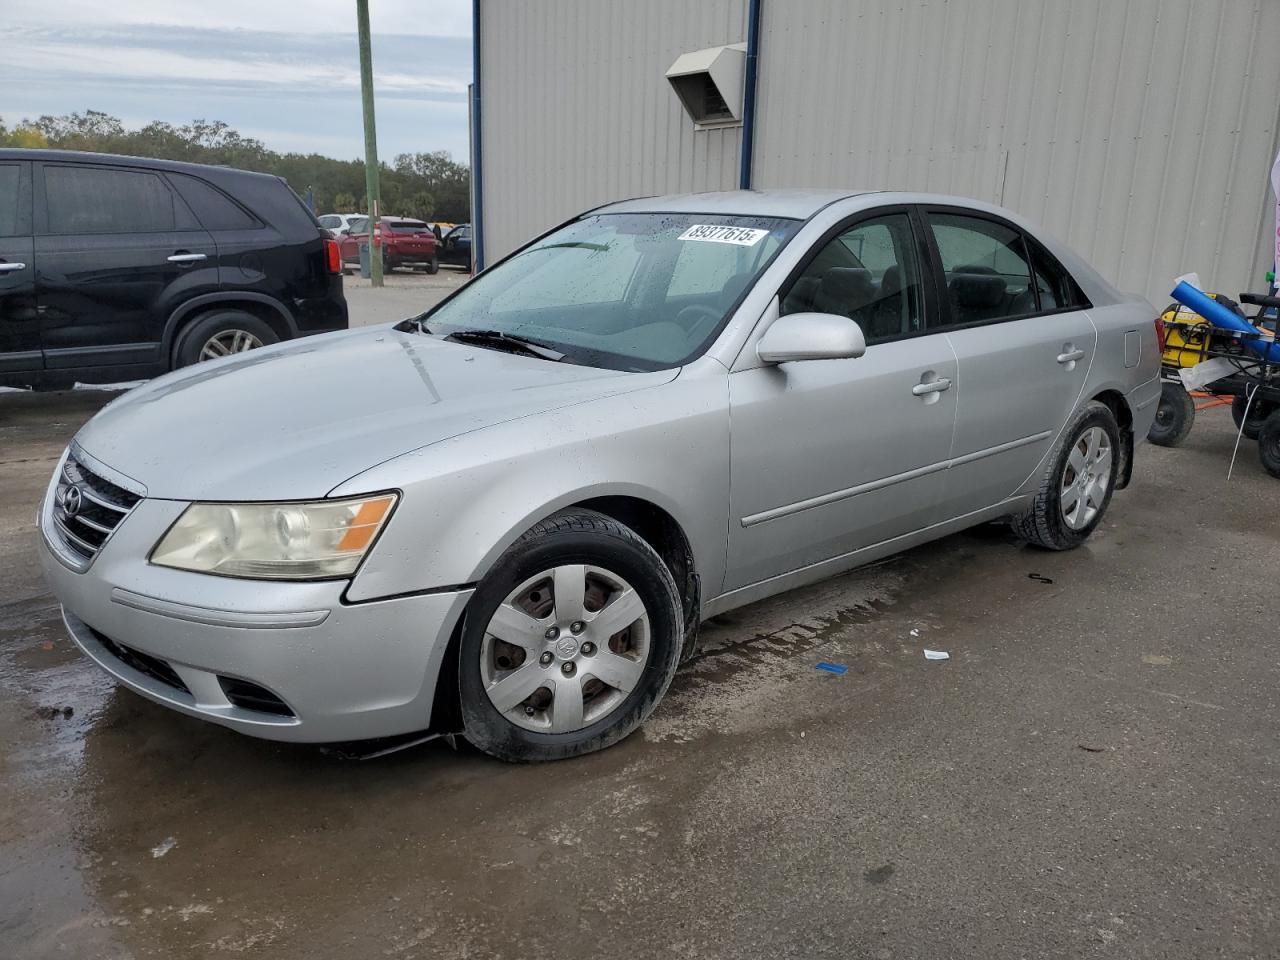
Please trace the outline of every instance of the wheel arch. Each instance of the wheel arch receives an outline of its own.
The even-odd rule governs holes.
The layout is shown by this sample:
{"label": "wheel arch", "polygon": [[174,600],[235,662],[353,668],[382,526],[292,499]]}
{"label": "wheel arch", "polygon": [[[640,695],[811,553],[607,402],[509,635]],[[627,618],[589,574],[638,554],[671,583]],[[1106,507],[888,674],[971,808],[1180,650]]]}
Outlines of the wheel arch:
{"label": "wheel arch", "polygon": [[[682,526],[670,512],[653,500],[631,493],[607,493],[574,498],[569,502],[547,507],[507,539],[501,548],[487,558],[484,574],[488,571],[515,541],[537,523],[557,513],[579,509],[595,511],[629,527],[658,553],[670,571],[680,591],[685,624],[681,662],[685,662],[696,652],[701,604],[701,581],[691,543]],[[461,717],[457,673],[461,638],[470,608],[470,602],[452,631],[436,678],[430,726],[433,731],[450,732],[460,729]]]}
{"label": "wheel arch", "polygon": [[1107,388],[1099,391],[1089,398],[1089,402],[1098,402],[1108,407],[1115,418],[1120,432],[1121,444],[1120,455],[1121,459],[1118,470],[1116,488],[1123,489],[1128,486],[1132,475],[1135,443],[1134,428],[1134,414],[1124,393],[1114,388]]}
{"label": "wheel arch", "polygon": [[299,335],[295,318],[285,305],[268,295],[245,291],[228,291],[198,296],[184,303],[174,311],[166,322],[162,342],[162,354],[169,366],[173,367],[182,335],[199,317],[218,309],[240,309],[266,322],[281,340],[293,339]]}

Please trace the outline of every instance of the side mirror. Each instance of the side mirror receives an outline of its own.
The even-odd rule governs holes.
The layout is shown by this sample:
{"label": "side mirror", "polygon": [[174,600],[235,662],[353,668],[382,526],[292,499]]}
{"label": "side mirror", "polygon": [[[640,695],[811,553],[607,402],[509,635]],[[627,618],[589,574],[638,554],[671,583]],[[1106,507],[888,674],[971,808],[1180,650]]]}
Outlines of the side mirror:
{"label": "side mirror", "polygon": [[857,322],[839,315],[822,313],[799,313],[781,317],[772,324],[757,343],[756,352],[761,362],[775,364],[794,361],[826,359],[848,359],[861,357],[866,351],[865,337]]}

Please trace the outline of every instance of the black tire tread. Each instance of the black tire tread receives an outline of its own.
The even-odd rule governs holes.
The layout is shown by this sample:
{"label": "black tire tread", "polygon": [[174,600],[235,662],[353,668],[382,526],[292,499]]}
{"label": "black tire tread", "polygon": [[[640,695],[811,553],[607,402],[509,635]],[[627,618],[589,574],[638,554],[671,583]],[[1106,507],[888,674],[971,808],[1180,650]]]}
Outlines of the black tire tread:
{"label": "black tire tread", "polygon": [[575,508],[554,514],[536,523],[516,540],[494,567],[499,572],[512,555],[518,553],[522,546],[561,534],[584,533],[602,535],[636,550],[647,557],[667,594],[676,627],[676,635],[672,638],[669,659],[661,684],[646,695],[621,723],[616,723],[595,736],[579,742],[545,747],[538,754],[508,751],[502,742],[486,742],[475,735],[480,732],[468,727],[467,738],[480,750],[507,762],[527,763],[570,758],[604,749],[629,735],[648,717],[669,687],[679,660],[684,634],[681,598],[675,580],[666,564],[650,544],[630,528],[606,515],[589,509]]}
{"label": "black tire tread", "polygon": [[1181,415],[1173,432],[1165,436],[1157,432],[1157,424],[1154,420],[1147,439],[1154,444],[1165,447],[1176,447],[1183,443],[1191,431],[1195,418],[1195,402],[1179,382],[1166,381],[1163,385],[1159,405],[1163,408],[1167,401],[1178,405]]}
{"label": "black tire tread", "polygon": [[[1059,464],[1064,447],[1073,441],[1080,429],[1082,422],[1096,414],[1102,413],[1111,419],[1114,428],[1114,414],[1108,406],[1098,401],[1091,401],[1079,409],[1063,433],[1042,475],[1030,509],[1010,518],[1010,525],[1015,536],[1027,543],[1047,550],[1063,551],[1075,548],[1085,538],[1064,538],[1058,535],[1051,520],[1054,511],[1059,509],[1057,492],[1054,488],[1058,480]],[[1113,450],[1113,457],[1118,457],[1118,450]],[[1116,488],[1113,482],[1111,493]]]}

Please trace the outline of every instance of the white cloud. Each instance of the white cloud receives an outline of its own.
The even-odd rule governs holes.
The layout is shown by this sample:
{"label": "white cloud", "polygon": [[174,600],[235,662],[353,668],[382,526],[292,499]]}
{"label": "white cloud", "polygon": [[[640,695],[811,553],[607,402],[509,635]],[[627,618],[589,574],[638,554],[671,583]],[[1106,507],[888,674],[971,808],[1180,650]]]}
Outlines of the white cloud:
{"label": "white cloud", "polygon": [[[239,59],[183,51],[113,45],[108,46],[71,41],[56,43],[26,43],[5,49],[7,71],[56,72],[63,78],[76,75],[122,80],[251,84],[264,87],[305,87],[320,91],[327,89],[358,90],[360,82],[357,64],[350,62],[300,62],[260,55]],[[467,77],[397,72],[381,73],[375,69],[375,89],[383,93],[466,94]]]}
{"label": "white cloud", "polygon": [[[154,25],[194,29],[233,29],[289,33],[356,33],[355,0],[308,0],[304,2],[273,2],[261,0],[221,0],[209,4],[152,0],[132,0],[108,4],[95,0],[4,0],[4,22],[11,26],[54,26],[76,29],[99,26]],[[458,37],[471,35],[471,4],[462,0],[370,0],[371,33],[392,33],[400,35]]]}

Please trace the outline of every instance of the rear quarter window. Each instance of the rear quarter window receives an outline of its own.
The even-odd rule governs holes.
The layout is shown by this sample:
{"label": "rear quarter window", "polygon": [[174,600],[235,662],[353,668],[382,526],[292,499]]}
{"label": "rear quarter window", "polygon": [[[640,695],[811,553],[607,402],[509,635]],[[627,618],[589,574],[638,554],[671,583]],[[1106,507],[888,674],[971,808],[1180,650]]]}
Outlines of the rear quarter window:
{"label": "rear quarter window", "polygon": [[199,178],[183,174],[169,174],[170,178],[206,230],[228,230],[251,229],[261,226],[260,222],[224,193]]}

